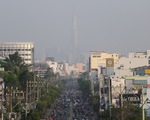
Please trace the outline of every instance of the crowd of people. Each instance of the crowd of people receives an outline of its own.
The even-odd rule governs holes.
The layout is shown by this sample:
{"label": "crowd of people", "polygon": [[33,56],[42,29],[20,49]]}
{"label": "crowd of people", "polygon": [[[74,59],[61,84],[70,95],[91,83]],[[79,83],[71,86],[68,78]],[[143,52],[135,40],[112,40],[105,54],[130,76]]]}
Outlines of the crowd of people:
{"label": "crowd of people", "polygon": [[48,120],[95,120],[94,117],[94,115],[90,99],[89,100],[88,96],[84,96],[80,90],[79,87],[77,80],[73,79],[74,80],[69,79],[66,84],[65,89],[62,91],[60,96],[55,102],[52,106],[50,110],[48,112]]}

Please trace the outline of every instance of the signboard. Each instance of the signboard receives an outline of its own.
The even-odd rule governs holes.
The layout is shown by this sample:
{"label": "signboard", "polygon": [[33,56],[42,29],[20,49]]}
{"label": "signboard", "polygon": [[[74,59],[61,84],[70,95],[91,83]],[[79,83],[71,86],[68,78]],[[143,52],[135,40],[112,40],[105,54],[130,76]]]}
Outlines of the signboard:
{"label": "signboard", "polygon": [[150,69],[145,69],[145,74],[150,74]]}
{"label": "signboard", "polygon": [[114,67],[114,59],[112,58],[106,58],[106,67]]}
{"label": "signboard", "polygon": [[[147,90],[146,88],[147,92],[147,99],[150,100],[150,76],[148,76],[147,81]],[[146,110],[147,116],[150,116],[150,110],[148,105],[146,105],[144,106]]]}
{"label": "signboard", "polygon": [[148,84],[147,83],[146,88],[150,88],[150,84]]}
{"label": "signboard", "polygon": [[114,78],[111,79],[111,83],[112,87],[111,90],[112,94],[111,92],[112,98],[112,105],[116,107],[120,107],[120,99],[119,95],[121,94],[121,91],[124,92],[124,85],[125,87],[124,81],[125,83],[124,79]]}

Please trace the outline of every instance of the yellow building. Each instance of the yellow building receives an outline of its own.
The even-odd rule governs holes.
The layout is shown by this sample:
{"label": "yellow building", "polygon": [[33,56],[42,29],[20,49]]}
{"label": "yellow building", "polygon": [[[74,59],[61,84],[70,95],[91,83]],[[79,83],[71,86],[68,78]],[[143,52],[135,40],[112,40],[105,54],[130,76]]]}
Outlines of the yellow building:
{"label": "yellow building", "polygon": [[119,58],[119,55],[115,53],[112,54],[100,51],[91,51],[90,54],[90,70],[94,70],[98,69],[99,65],[100,66],[106,67],[106,59],[110,58],[113,59],[113,63],[111,64],[115,64]]}

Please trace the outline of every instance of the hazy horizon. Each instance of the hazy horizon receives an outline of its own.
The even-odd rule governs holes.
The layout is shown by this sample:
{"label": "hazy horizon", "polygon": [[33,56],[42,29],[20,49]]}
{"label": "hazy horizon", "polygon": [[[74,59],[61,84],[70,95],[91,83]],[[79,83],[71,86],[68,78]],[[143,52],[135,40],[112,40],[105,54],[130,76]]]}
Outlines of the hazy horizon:
{"label": "hazy horizon", "polygon": [[140,1],[142,0],[115,0],[111,1],[95,0],[43,0],[45,1],[37,0],[31,0],[21,1],[17,0],[7,1],[2,0],[0,3],[0,42],[34,42],[35,46],[35,59],[43,60],[47,57],[53,57],[59,61],[66,61],[77,58],[81,60],[88,55],[90,51],[105,51],[111,53],[126,54],[130,52],[145,51],[150,48],[149,46],[150,36],[150,1],[148,0]]}

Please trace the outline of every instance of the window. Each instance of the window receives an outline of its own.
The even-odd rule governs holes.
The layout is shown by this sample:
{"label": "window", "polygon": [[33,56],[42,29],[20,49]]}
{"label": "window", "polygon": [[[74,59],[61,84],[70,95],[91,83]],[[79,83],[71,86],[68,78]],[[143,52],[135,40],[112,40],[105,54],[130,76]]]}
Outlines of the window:
{"label": "window", "polygon": [[148,60],[148,64],[150,64],[150,60]]}
{"label": "window", "polygon": [[96,56],[100,58],[102,56]]}
{"label": "window", "polygon": [[86,70],[86,67],[84,66],[81,68],[84,70]]}

